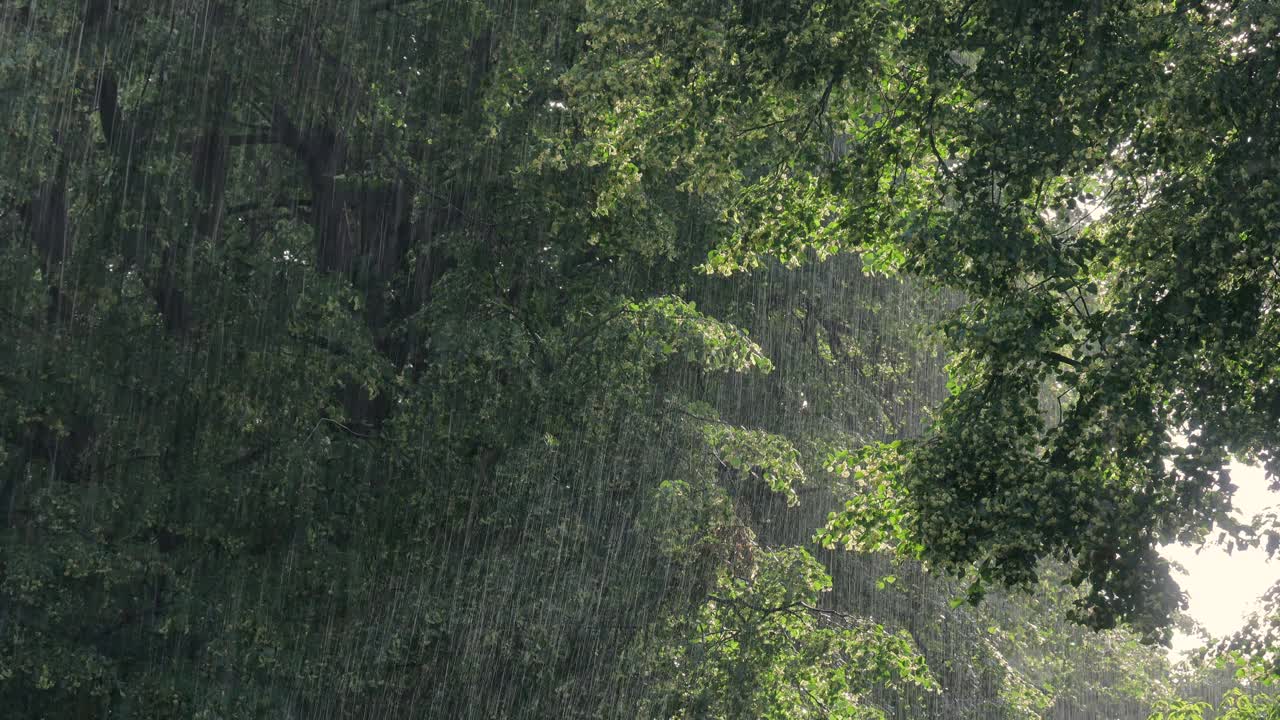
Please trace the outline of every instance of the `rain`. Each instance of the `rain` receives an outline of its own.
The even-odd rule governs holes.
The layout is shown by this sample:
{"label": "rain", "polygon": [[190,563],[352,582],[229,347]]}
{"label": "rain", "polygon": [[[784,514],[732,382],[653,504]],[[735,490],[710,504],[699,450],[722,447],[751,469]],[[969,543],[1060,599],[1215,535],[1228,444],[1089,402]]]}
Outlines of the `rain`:
{"label": "rain", "polygon": [[[1280,717],[1280,570],[1268,559],[1280,549],[1280,313],[1280,188],[1280,11],[1272,3],[1053,3],[737,0],[0,0],[0,718],[874,719],[1263,720]],[[1178,585],[1180,563],[1196,547],[1248,557],[1262,595],[1235,624],[1196,618]]]}

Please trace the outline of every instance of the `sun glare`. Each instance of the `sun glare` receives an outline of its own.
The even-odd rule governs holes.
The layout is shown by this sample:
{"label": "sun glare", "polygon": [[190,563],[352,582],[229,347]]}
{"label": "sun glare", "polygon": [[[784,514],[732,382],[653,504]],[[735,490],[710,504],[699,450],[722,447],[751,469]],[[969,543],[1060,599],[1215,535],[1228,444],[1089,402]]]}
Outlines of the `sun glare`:
{"label": "sun glare", "polygon": [[[1280,561],[1269,561],[1262,549],[1236,550],[1232,555],[1213,543],[1199,548],[1174,545],[1165,546],[1161,551],[1165,557],[1182,565],[1188,572],[1175,576],[1190,600],[1188,614],[1216,639],[1227,636],[1239,629],[1250,612],[1257,607],[1257,602],[1262,593],[1280,578]],[[1230,466],[1232,482],[1238,487],[1233,499],[1237,516],[1246,521],[1257,513],[1280,502],[1280,495],[1270,491],[1263,470],[1259,467],[1234,463]],[[1194,649],[1201,644],[1200,639],[1183,632],[1174,636],[1172,652],[1178,654]]]}

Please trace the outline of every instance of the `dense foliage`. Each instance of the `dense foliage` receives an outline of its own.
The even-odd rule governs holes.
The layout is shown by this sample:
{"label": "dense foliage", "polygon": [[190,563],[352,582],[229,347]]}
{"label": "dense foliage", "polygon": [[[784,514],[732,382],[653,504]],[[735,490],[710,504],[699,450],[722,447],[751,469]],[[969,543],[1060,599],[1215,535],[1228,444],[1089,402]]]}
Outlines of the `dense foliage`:
{"label": "dense foliage", "polygon": [[[20,717],[617,717],[1067,717],[1180,712],[1160,654],[1137,641],[1165,639],[1181,599],[1156,546],[1202,539],[1214,523],[1274,552],[1277,529],[1230,522],[1229,454],[1280,469],[1280,329],[1276,314],[1280,213],[1280,11],[1274,3],[651,0],[389,0],[374,2],[18,0],[0,8],[0,320],[0,705]],[[1272,620],[1264,615],[1232,646],[1275,675]],[[950,602],[1003,584],[1039,590],[972,608]],[[1232,713],[1269,702],[1237,694]]]}

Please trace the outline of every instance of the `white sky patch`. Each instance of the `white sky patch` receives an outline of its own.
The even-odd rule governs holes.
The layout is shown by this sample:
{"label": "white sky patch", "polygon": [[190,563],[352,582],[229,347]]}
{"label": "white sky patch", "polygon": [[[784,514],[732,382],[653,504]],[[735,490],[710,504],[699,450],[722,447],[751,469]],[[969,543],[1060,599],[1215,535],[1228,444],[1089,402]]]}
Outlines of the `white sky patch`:
{"label": "white sky patch", "polygon": [[[1224,549],[1212,544],[1199,548],[1175,545],[1161,547],[1162,556],[1185,566],[1187,575],[1175,574],[1175,578],[1189,597],[1188,614],[1216,638],[1227,636],[1239,629],[1250,612],[1256,608],[1259,596],[1280,578],[1280,559],[1269,562],[1263,549],[1237,550],[1229,556]],[[1270,492],[1263,470],[1259,467],[1233,463],[1230,467],[1232,483],[1237,486],[1233,501],[1236,516],[1246,521],[1269,506],[1280,503],[1280,495]],[[1179,633],[1173,638],[1172,657],[1196,648],[1202,643],[1195,637]]]}

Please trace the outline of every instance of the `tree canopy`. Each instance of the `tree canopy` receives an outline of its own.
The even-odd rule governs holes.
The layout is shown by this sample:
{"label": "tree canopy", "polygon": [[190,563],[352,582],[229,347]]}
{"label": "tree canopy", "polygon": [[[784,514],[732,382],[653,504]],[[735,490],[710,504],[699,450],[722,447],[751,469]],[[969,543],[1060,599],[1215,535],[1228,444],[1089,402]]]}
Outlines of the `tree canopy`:
{"label": "tree canopy", "polygon": [[[1203,540],[1214,526],[1274,553],[1280,528],[1232,521],[1228,458],[1254,460],[1280,476],[1280,6],[1273,2],[887,0],[221,1],[18,0],[0,7],[0,300],[0,703],[26,717],[600,717],[642,711],[656,717],[1024,717],[1086,701],[1052,686],[1083,668],[1033,660],[1026,637],[987,638],[981,609],[949,607],[949,591],[978,601],[990,588],[1070,586],[1053,615],[1166,641],[1182,599],[1157,546]],[[1234,644],[1276,675],[1272,620],[1262,615]],[[1139,671],[1160,664],[1127,635],[1110,635]],[[1078,645],[1092,642],[1064,624],[1052,637]],[[886,606],[899,573],[913,590]]]}

